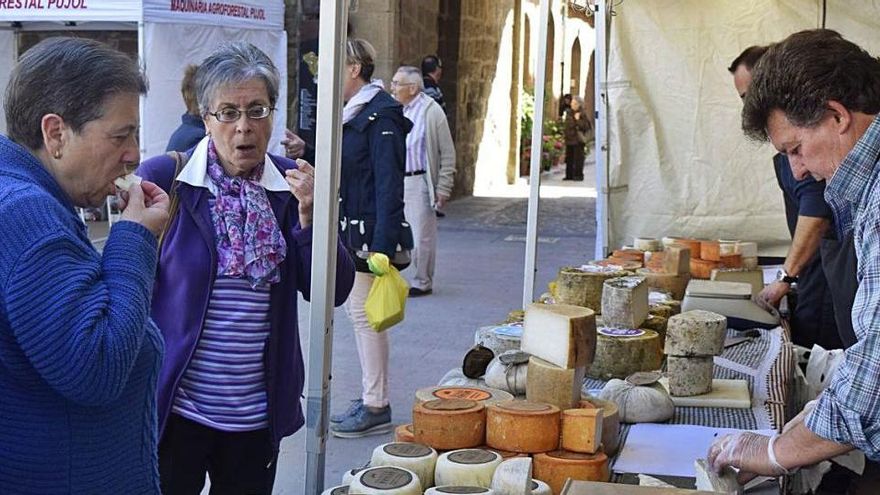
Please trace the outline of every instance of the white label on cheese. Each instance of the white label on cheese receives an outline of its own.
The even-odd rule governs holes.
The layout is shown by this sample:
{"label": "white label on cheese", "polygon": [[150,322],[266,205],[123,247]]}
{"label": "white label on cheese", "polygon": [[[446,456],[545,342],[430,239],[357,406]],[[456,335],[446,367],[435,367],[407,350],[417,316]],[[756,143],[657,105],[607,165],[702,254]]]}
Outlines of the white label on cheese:
{"label": "white label on cheese", "polygon": [[450,485],[490,488],[493,476],[497,467],[502,461],[501,456],[495,452],[479,449],[464,449],[446,453],[440,456],[437,462],[435,472],[435,484],[439,486]]}
{"label": "white label on cheese", "polygon": [[381,445],[374,450],[370,462],[371,466],[391,466],[404,468],[413,472],[418,477],[423,491],[434,485],[434,473],[436,462],[438,456],[435,450],[422,444],[414,443],[397,442]]}
{"label": "white label on cheese", "polygon": [[641,329],[631,329],[613,328],[603,327],[596,330],[599,334],[610,337],[637,337],[645,334],[645,331]]}
{"label": "white label on cheese", "polygon": [[432,488],[425,492],[425,495],[448,494],[475,494],[492,495],[493,491],[487,488],[467,486],[444,486],[442,487],[438,487]]}
{"label": "white label on cheese", "polygon": [[350,493],[359,493],[397,495],[420,495],[422,491],[419,478],[411,471],[397,467],[385,466],[367,469],[357,474],[350,487]]}

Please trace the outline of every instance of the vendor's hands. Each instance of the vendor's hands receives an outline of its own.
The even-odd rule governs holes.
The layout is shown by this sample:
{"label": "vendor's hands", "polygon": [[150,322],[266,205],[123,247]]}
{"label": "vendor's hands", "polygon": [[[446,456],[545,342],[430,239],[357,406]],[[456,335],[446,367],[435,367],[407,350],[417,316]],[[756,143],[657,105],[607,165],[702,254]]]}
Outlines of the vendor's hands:
{"label": "vendor's hands", "polygon": [[285,129],[285,138],[280,143],[285,149],[285,153],[288,158],[295,159],[300,158],[304,155],[306,143],[299,136],[288,129]]}
{"label": "vendor's hands", "polygon": [[309,163],[304,160],[298,159],[297,162],[298,169],[286,169],[286,179],[290,187],[290,191],[298,201],[299,207],[300,227],[305,228],[311,225],[312,221],[313,204],[314,196],[314,178],[315,170]]}
{"label": "vendor's hands", "polygon": [[121,219],[135,222],[141,224],[156,236],[160,234],[169,217],[170,200],[168,195],[155,183],[144,180],[139,184],[134,184],[128,191],[124,191],[119,194],[120,200],[120,206],[122,210]]}
{"label": "vendor's hands", "polygon": [[771,312],[778,308],[781,300],[790,290],[790,284],[780,281],[776,281],[765,287],[755,298],[755,302],[764,309]]}
{"label": "vendor's hands", "polygon": [[725,466],[732,466],[740,470],[736,480],[743,485],[758,475],[777,477],[787,473],[785,468],[771,461],[768,454],[768,447],[770,443],[770,437],[746,431],[719,437],[710,447],[707,458],[710,468],[719,473]]}
{"label": "vendor's hands", "polygon": [[449,196],[442,194],[438,193],[436,196],[435,207],[435,209],[443,209],[447,202],[449,198]]}

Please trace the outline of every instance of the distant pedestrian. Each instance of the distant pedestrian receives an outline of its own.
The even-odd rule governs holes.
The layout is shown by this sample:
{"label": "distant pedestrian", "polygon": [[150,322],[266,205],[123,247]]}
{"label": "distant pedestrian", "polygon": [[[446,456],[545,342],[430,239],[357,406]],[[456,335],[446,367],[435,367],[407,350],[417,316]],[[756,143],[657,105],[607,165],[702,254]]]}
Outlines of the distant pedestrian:
{"label": "distant pedestrian", "polygon": [[181,125],[172,133],[165,151],[185,152],[193,147],[206,136],[205,125],[199,112],[196,94],[195,81],[195,76],[198,66],[191,64],[186,67],[181,85],[181,94],[187,110],[181,117]]}
{"label": "distant pedestrian", "polygon": [[0,136],[0,368],[0,494],[160,494],[157,465],[156,382],[163,355],[163,341],[156,326],[148,316],[156,265],[156,237],[168,219],[169,197],[153,182],[132,185],[123,201],[120,221],[114,223],[101,254],[92,245],[74,207],[100,207],[115,190],[114,181],[132,171],[138,162],[139,96],[147,91],[145,78],[134,60],[104,44],[86,39],[55,37],[42,41],[23,54],[12,72],[4,101],[9,138]]}
{"label": "distant pedestrian", "polygon": [[405,216],[413,229],[414,245],[412,264],[415,272],[411,279],[410,296],[420,296],[432,293],[437,243],[437,220],[434,209],[442,209],[451,195],[456,167],[456,159],[454,146],[446,117],[439,105],[424,93],[421,74],[417,67],[403,66],[398,69],[391,82],[391,91],[394,97],[403,104],[404,116],[414,123],[413,129],[406,137],[407,146],[406,169],[404,186],[405,194]]}
{"label": "distant pedestrian", "polygon": [[566,148],[565,156],[566,164],[566,171],[564,180],[584,181],[583,169],[585,160],[585,149],[592,130],[592,125],[587,115],[583,110],[584,104],[583,99],[579,96],[572,96],[569,111],[565,114],[564,127],[564,136]]}
{"label": "distant pedestrian", "polygon": [[[304,366],[298,330],[297,293],[310,298],[314,169],[308,164],[267,153],[281,76],[268,56],[250,43],[237,42],[222,46],[201,63],[196,78],[198,104],[209,132],[178,170],[176,161],[165,154],[143,162],[138,173],[173,192],[177,204],[161,246],[152,313],[163,334],[167,352],[159,378],[159,465],[164,495],[199,494],[209,474],[212,493],[271,494],[281,440],[299,430],[305,421],[300,400],[304,381]],[[343,304],[353,283],[354,267],[346,249],[338,244],[335,305]]]}
{"label": "distant pedestrian", "polygon": [[424,57],[421,63],[421,70],[423,77],[424,93],[431,97],[438,103],[445,113],[448,112],[442,91],[439,86],[439,81],[441,80],[443,71],[441,60],[435,55],[429,55]]}
{"label": "distant pedestrian", "polygon": [[375,68],[376,51],[366,40],[352,38],[347,42],[343,94],[344,98],[340,196],[339,212],[343,239],[355,257],[356,271],[354,286],[345,307],[354,328],[355,340],[362,371],[362,393],[360,398],[353,400],[347,411],[331,416],[331,433],[336,437],[351,438],[387,432],[391,430],[391,412],[388,385],[389,351],[389,331],[377,332],[369,325],[364,304],[375,279],[365,260],[372,253],[384,253],[399,267],[409,263],[408,255],[413,246],[412,233],[404,217],[404,176],[406,160],[406,135],[412,124],[404,117],[401,105],[386,92],[380,82],[370,80]]}

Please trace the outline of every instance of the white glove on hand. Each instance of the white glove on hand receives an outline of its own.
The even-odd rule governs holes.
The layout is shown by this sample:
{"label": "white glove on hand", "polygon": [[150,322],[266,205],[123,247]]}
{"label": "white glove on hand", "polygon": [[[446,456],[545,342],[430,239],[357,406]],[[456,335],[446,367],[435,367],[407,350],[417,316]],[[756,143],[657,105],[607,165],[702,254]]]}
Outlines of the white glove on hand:
{"label": "white glove on hand", "polygon": [[770,437],[750,432],[740,432],[720,437],[713,443],[708,452],[707,458],[710,468],[719,473],[724,467],[731,466],[740,469],[738,479],[741,484],[753,477],[748,475],[760,475],[776,477],[790,473],[789,471],[777,462],[773,448],[776,436]]}

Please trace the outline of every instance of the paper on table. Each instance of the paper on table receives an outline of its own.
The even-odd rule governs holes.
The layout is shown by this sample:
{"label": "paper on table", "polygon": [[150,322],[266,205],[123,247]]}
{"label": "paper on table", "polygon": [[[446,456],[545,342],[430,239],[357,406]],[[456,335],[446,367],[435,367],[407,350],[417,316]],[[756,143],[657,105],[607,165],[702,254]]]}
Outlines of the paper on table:
{"label": "paper on table", "polygon": [[[742,430],[691,425],[676,425],[647,423],[633,425],[628,432],[625,442],[613,467],[614,471],[620,473],[641,473],[645,474],[687,477],[695,477],[694,460],[706,457],[709,447],[717,437]],[[767,435],[775,434],[775,430],[753,430],[757,433]]]}

